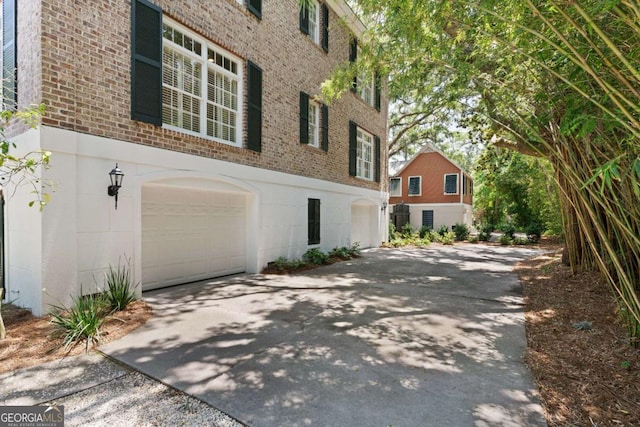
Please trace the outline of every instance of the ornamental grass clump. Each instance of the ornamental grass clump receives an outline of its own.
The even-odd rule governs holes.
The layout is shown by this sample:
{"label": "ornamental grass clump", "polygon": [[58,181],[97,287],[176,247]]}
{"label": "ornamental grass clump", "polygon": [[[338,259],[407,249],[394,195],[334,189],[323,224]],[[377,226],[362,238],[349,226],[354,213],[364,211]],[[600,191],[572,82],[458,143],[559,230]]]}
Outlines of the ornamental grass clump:
{"label": "ornamental grass clump", "polygon": [[88,352],[90,344],[98,343],[100,336],[100,330],[107,316],[111,311],[108,302],[103,293],[81,296],[73,298],[73,304],[71,308],[67,308],[63,306],[53,306],[52,317],[51,321],[63,339],[65,350],[69,350],[80,341],[85,340],[85,351]]}
{"label": "ornamental grass clump", "polygon": [[125,310],[129,303],[133,302],[136,298],[135,286],[133,286],[129,265],[130,265],[128,261],[126,265],[121,265],[119,262],[117,267],[110,266],[108,271],[105,274],[105,284],[106,288],[105,293],[105,297],[111,308],[116,311],[120,311]]}

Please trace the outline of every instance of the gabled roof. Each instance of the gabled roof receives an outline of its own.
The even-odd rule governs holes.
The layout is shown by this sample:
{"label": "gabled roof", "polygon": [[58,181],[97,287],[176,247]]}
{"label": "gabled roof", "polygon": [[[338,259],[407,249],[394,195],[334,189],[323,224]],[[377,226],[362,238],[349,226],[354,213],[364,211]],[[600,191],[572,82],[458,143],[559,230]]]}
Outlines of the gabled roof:
{"label": "gabled roof", "polygon": [[414,155],[411,159],[403,161],[390,161],[389,168],[389,177],[395,177],[401,174],[402,171],[410,164],[421,154],[426,153],[435,152],[439,154],[451,163],[458,168],[465,174],[471,176],[466,170],[454,161],[449,158],[436,147],[431,143],[426,143],[421,150]]}

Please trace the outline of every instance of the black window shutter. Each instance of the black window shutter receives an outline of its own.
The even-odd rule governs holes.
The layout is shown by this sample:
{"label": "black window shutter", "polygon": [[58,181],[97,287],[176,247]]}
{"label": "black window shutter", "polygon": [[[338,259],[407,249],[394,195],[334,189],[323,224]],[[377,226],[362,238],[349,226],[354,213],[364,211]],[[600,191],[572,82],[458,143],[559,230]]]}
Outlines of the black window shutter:
{"label": "black window shutter", "polygon": [[303,92],[300,92],[300,143],[307,144],[309,143],[309,119],[308,115],[309,111],[309,95]]}
{"label": "black window shutter", "polygon": [[329,30],[328,32],[329,24],[329,11],[327,6],[323,3],[321,6],[322,16],[322,47],[326,53],[329,49]]}
{"label": "black window shutter", "polygon": [[308,199],[308,245],[316,244],[320,243],[320,199]]}
{"label": "black window shutter", "polygon": [[429,229],[433,229],[434,215],[434,211],[432,210],[423,210],[422,213],[422,226],[429,228]]}
{"label": "black window shutter", "polygon": [[247,6],[248,10],[254,14],[256,16],[261,19],[262,15],[262,0],[249,0]]}
{"label": "black window shutter", "polygon": [[324,151],[328,151],[329,139],[328,106],[323,104],[321,107],[322,134],[322,148]]}
{"label": "black window shutter", "polygon": [[299,18],[300,24],[300,29],[303,33],[308,34],[309,34],[309,11],[307,7],[301,7],[300,10],[300,14]]}
{"label": "black window shutter", "polygon": [[380,75],[377,71],[375,74],[375,103],[374,105],[377,111],[381,111],[381,77]]}
{"label": "black window shutter", "polygon": [[350,120],[349,125],[349,176],[356,176],[357,170],[356,164],[357,162],[357,124]]}
{"label": "black window shutter", "polygon": [[261,152],[262,134],[262,69],[258,66],[250,61],[247,62],[247,78],[248,82],[247,99],[247,148],[257,152]]}
{"label": "black window shutter", "polygon": [[[351,41],[350,46],[349,61],[352,65],[356,62],[357,58],[357,38],[353,37]],[[356,92],[357,90],[357,75],[353,78],[353,82],[350,88],[352,92]]]}
{"label": "black window shutter", "polygon": [[146,0],[132,0],[132,58],[131,81],[131,119],[158,125],[162,125],[162,9]]}
{"label": "black window shutter", "polygon": [[380,182],[381,162],[380,153],[381,155],[380,146],[380,139],[377,135],[374,138],[374,178],[375,182]]}
{"label": "black window shutter", "polygon": [[421,181],[420,177],[410,177],[409,180],[408,194],[411,195],[417,195],[421,194]]}
{"label": "black window shutter", "polygon": [[445,180],[445,193],[449,194],[453,194],[457,193],[457,181],[458,175],[456,174],[449,174],[451,175],[446,175]]}
{"label": "black window shutter", "polygon": [[15,110],[17,107],[17,45],[16,41],[17,25],[17,21],[16,0],[3,0],[2,5],[3,42],[2,49],[2,83],[3,109],[10,110]]}

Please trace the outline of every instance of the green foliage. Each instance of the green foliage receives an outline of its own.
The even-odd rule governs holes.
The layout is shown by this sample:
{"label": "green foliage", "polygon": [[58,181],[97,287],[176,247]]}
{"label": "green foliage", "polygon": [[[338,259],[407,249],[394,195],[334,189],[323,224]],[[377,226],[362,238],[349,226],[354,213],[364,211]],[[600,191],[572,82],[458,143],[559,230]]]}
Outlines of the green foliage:
{"label": "green foliage", "polygon": [[106,288],[105,293],[105,297],[111,309],[117,311],[122,311],[132,302],[136,299],[136,291],[131,278],[130,263],[128,260],[126,265],[121,265],[119,262],[117,267],[110,266],[106,274],[105,272],[105,284]]}
{"label": "green foliage", "polygon": [[411,237],[414,232],[414,231],[410,223],[407,223],[402,227],[401,231],[401,235],[406,238]]}
{"label": "green foliage", "polygon": [[389,240],[392,240],[396,238],[398,233],[394,224],[390,222],[389,227]]}
{"label": "green foliage", "polygon": [[52,317],[52,322],[55,326],[58,333],[62,336],[65,348],[68,350],[74,345],[82,340],[86,341],[85,351],[88,351],[90,344],[97,343],[100,338],[100,330],[107,316],[110,312],[108,300],[107,302],[103,293],[84,296],[80,296],[73,298],[73,304],[71,308],[67,308],[62,306],[53,306]]}
{"label": "green foliage", "polygon": [[18,148],[16,144],[7,140],[5,134],[5,130],[12,120],[17,120],[35,129],[45,111],[44,103],[18,111],[4,110],[0,112],[0,176],[4,185],[9,182],[17,186],[27,185],[31,187],[35,198],[29,202],[29,206],[37,205],[42,210],[50,200],[50,194],[44,190],[49,189],[53,190],[53,184],[48,181],[42,181],[38,175],[39,169],[48,167],[51,155],[50,151],[38,150],[32,151],[22,155],[16,155],[11,152]]}
{"label": "green foliage", "polygon": [[333,258],[338,258],[344,260],[348,260],[354,258],[359,257],[361,254],[358,242],[354,242],[350,247],[335,247],[328,253],[328,257]]}
{"label": "green foliage", "polygon": [[420,238],[425,239],[423,238],[428,237],[429,234],[432,229],[431,228],[426,226],[423,226],[419,229],[418,233]]}
{"label": "green foliage", "polygon": [[513,239],[512,237],[505,233],[506,234],[501,235],[499,239],[499,243],[502,245],[509,245],[512,243]]}
{"label": "green foliage", "polygon": [[516,226],[511,222],[505,222],[501,224],[500,223],[499,230],[502,231],[509,239],[513,239],[516,231]]}
{"label": "green foliage", "polygon": [[455,233],[453,232],[446,232],[446,233],[440,236],[440,243],[444,244],[445,245],[451,245],[454,243],[455,239]]}
{"label": "green foliage", "polygon": [[287,257],[282,256],[275,259],[274,264],[278,271],[282,272],[287,271],[294,271],[300,268],[306,264],[298,259],[289,260]]}
{"label": "green foliage", "polygon": [[449,232],[449,230],[448,226],[444,225],[441,225],[438,229],[437,233],[441,236],[445,236],[444,235]]}
{"label": "green foliage", "polygon": [[525,232],[528,238],[531,243],[538,243],[544,230],[543,226],[539,221],[535,221],[525,226]]}
{"label": "green foliage", "polygon": [[319,265],[327,263],[328,259],[329,259],[328,255],[317,248],[312,248],[303,254],[303,260],[307,262],[307,263]]}
{"label": "green foliage", "polygon": [[455,235],[455,240],[459,241],[463,241],[467,239],[469,235],[469,229],[467,225],[465,224],[460,223],[456,223],[454,227],[453,231]]}

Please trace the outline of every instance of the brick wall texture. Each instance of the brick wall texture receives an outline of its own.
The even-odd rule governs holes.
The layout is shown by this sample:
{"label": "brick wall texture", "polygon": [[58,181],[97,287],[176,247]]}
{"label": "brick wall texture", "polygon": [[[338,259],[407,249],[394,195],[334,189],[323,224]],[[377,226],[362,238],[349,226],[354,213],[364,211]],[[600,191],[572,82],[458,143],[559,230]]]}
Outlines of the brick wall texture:
{"label": "brick wall texture", "polygon": [[[386,126],[387,102],[383,94],[381,113],[363,102],[357,95],[348,92],[329,106],[329,151],[325,152],[299,143],[299,91],[313,95],[319,94],[321,84],[338,65],[348,62],[350,36],[340,17],[330,8],[329,49],[328,53],[299,30],[298,0],[263,0],[262,20],[258,19],[236,0],[153,0],[165,14],[211,42],[246,60],[251,60],[263,69],[263,136],[261,153],[228,145],[135,121],[130,119],[131,0],[32,0],[19,3],[19,92],[22,105],[44,102],[47,110],[43,123],[50,126],[278,171],[373,189],[387,190]],[[382,139],[381,184],[348,176],[348,153],[349,119]],[[243,121],[243,140],[246,147],[246,121]],[[246,83],[242,99],[246,116]]]}

